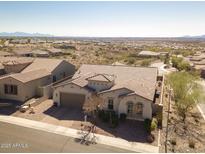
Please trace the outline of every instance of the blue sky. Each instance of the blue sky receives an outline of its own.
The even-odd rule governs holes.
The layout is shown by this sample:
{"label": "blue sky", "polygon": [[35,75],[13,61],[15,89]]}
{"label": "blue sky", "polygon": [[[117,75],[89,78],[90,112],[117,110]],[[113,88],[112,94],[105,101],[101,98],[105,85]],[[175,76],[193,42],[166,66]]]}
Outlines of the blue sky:
{"label": "blue sky", "polygon": [[0,2],[0,32],[14,32],[18,31],[34,33],[37,32],[51,34],[59,36],[95,36],[138,37],[152,37],[157,36],[159,37],[193,35],[200,35],[205,34],[205,2],[146,2],[135,1],[129,2],[74,2],[69,1],[65,2]]}

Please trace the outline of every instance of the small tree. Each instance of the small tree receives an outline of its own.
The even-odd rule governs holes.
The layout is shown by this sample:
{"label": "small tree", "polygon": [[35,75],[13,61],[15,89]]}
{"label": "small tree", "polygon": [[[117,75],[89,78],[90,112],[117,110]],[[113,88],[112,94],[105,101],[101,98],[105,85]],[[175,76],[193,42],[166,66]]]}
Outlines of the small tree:
{"label": "small tree", "polygon": [[92,93],[91,97],[85,101],[83,105],[83,111],[84,109],[85,113],[90,114],[93,116],[97,116],[95,114],[99,106],[103,103],[103,99],[96,94],[97,93]]}
{"label": "small tree", "polygon": [[202,95],[202,93],[201,89],[202,89],[198,83],[197,85],[197,77],[190,74],[186,72],[176,72],[171,74],[170,74],[168,78],[168,82],[171,86],[172,87],[174,96],[175,104],[178,114],[182,119],[183,122],[185,123],[185,122],[187,115],[191,110],[199,101]]}

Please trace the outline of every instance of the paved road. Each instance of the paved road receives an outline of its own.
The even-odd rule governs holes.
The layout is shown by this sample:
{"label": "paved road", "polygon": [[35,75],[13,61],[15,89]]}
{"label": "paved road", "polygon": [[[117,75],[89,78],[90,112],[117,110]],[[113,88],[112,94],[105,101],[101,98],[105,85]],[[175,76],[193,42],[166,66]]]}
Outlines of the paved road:
{"label": "paved road", "polygon": [[77,142],[72,138],[59,135],[42,131],[15,125],[6,123],[0,122],[0,152],[53,152],[73,152],[71,153],[79,152],[90,153],[99,152],[108,153],[106,152],[113,153],[117,153],[124,152],[122,153],[132,152],[125,150],[114,147],[99,144],[93,145],[84,145]]}

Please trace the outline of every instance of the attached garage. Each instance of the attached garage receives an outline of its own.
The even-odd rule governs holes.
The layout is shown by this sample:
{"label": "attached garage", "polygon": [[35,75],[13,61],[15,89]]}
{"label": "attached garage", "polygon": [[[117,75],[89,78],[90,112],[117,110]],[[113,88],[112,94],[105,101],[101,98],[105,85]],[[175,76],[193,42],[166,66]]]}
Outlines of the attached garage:
{"label": "attached garage", "polygon": [[85,101],[85,95],[81,94],[71,93],[67,93],[61,92],[60,95],[60,105],[63,106],[71,108],[75,108],[82,109],[83,104]]}

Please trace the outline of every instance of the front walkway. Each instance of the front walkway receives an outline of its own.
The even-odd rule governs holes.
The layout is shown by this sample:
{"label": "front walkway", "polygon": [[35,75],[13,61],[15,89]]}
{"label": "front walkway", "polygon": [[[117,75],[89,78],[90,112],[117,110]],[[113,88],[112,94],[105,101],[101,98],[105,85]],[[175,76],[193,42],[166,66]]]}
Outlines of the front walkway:
{"label": "front walkway", "polygon": [[[45,123],[21,118],[10,116],[0,116],[0,121],[7,123],[9,123],[26,127],[35,129],[42,130],[47,132],[54,133],[61,135],[67,136],[75,138],[82,138],[82,135],[79,130],[64,127]],[[122,149],[131,150],[135,152],[152,153],[158,153],[159,151],[159,147],[141,143],[133,142],[129,142],[125,140],[118,138],[110,137],[97,134],[90,134],[90,138],[89,136],[88,139],[93,138],[94,135],[95,137],[95,142],[101,144],[107,145],[120,148]]]}

